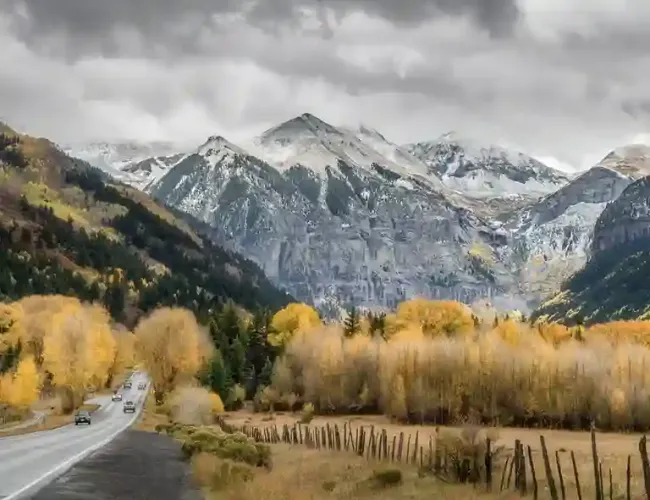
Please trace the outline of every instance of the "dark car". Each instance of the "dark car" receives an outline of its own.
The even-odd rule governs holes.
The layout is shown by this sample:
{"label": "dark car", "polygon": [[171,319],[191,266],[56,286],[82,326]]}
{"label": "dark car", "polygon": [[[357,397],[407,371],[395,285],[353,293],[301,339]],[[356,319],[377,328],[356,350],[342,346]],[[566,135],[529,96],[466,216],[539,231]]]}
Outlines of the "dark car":
{"label": "dark car", "polygon": [[138,385],[138,389],[140,390],[144,390],[146,388],[146,384],[145,383],[141,383]]}
{"label": "dark car", "polygon": [[126,401],[124,404],[123,408],[123,412],[125,413],[130,412],[134,413],[136,408],[134,402],[130,401]]}
{"label": "dark car", "polygon": [[75,415],[75,425],[79,425],[81,423],[85,423],[89,425],[91,424],[91,416],[89,412],[87,411],[81,410],[83,411],[78,411]]}

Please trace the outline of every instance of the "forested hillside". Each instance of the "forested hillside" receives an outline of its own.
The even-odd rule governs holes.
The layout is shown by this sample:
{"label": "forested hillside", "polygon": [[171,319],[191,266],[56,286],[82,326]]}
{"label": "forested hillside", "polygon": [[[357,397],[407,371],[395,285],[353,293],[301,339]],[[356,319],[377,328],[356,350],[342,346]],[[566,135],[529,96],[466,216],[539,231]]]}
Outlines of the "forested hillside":
{"label": "forested hillside", "polygon": [[207,319],[211,309],[230,300],[249,310],[263,308],[275,310],[289,303],[291,298],[272,284],[256,264],[213,243],[184,220],[178,218],[135,189],[109,180],[105,175],[82,161],[67,156],[49,141],[18,134],[3,125],[0,129],[0,300],[14,300],[32,294],[57,294],[72,295],[88,301],[101,301],[116,320],[132,326],[138,317],[157,306],[176,305],[189,308],[202,320]]}

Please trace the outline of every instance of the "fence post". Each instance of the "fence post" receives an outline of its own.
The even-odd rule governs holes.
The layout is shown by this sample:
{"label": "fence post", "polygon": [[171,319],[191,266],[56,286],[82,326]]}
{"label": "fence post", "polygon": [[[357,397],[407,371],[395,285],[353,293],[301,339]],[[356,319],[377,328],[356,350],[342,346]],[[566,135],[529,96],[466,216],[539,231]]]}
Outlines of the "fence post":
{"label": "fence post", "polygon": [[558,496],[556,487],[552,471],[544,437],[540,435],[540,442],[542,450],[546,477],[548,482],[549,490],[552,500],[558,500]]}

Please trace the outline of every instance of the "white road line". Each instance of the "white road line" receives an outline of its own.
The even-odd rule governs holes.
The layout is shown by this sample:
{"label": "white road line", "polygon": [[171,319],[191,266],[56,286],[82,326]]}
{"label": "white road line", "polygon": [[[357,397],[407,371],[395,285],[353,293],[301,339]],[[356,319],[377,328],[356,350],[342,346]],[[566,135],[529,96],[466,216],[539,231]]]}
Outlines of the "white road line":
{"label": "white road line", "polygon": [[[132,425],[140,414],[144,407],[144,404],[142,404],[127,423],[107,438],[97,444],[90,447],[67,460],[20,489],[2,498],[2,500],[17,500],[25,493],[40,485],[44,485],[57,477],[57,473],[60,475],[65,472],[74,465],[88,455],[104,446],[114,439],[118,435]],[[147,387],[145,388],[144,395],[148,394],[149,388],[149,383],[147,383]],[[139,402],[146,398],[140,397]]]}

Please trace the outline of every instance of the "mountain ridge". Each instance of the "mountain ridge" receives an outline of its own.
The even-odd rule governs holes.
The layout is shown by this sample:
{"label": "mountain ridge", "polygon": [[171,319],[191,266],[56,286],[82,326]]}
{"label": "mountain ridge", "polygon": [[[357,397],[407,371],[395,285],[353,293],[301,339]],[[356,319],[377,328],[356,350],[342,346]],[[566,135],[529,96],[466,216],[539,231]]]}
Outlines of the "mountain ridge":
{"label": "mountain ridge", "polygon": [[[470,301],[483,296],[510,301],[530,300],[532,307],[557,290],[562,282],[587,262],[595,219],[632,179],[613,168],[600,165],[572,176],[547,166],[529,156],[494,146],[468,143],[457,132],[422,146],[419,159],[407,150],[413,145],[400,146],[389,141],[383,134],[364,123],[356,127],[335,127],[307,112],[264,131],[247,149],[215,136],[211,155],[197,147],[143,189],[170,207],[187,212],[212,227],[214,240],[251,258],[261,266],[273,281],[286,287],[299,299],[322,304],[337,294],[342,302],[386,306],[405,296],[421,295]],[[431,150],[442,154],[427,157]]]}

